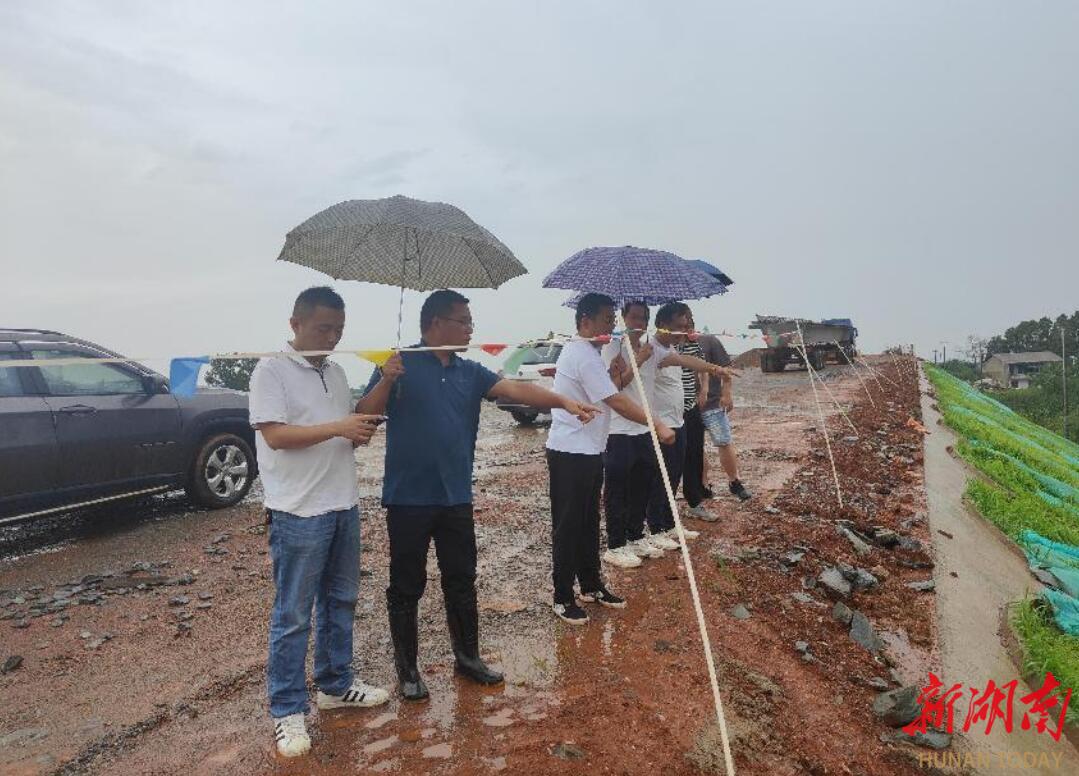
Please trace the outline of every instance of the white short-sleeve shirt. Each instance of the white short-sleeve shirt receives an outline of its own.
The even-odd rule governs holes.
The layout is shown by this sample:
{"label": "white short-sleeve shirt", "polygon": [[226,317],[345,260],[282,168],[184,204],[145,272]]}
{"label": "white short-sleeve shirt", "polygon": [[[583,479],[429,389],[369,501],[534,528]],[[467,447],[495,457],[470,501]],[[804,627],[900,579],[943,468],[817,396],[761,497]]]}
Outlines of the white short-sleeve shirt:
{"label": "white short-sleeve shirt", "polygon": [[546,445],[548,449],[563,452],[593,455],[599,455],[605,451],[612,411],[604,401],[619,392],[611,380],[598,348],[591,342],[584,340],[571,340],[564,345],[557,361],[553,391],[578,402],[592,404],[603,411],[586,424],[582,423],[573,415],[561,409],[552,409],[552,421]]}
{"label": "white short-sleeve shirt", "polygon": [[[672,429],[678,429],[684,424],[685,396],[682,367],[675,365],[656,369],[654,385],[654,411],[656,418]],[[670,349],[664,348],[664,355],[658,358],[657,364],[674,351]],[[657,340],[653,346],[659,345]]]}
{"label": "white short-sleeve shirt", "polygon": [[[355,452],[350,440],[336,437],[304,449],[276,450],[269,447],[260,431],[256,431],[256,449],[266,508],[308,517],[351,508],[358,503],[359,493]],[[302,356],[288,355],[261,359],[252,373],[249,398],[250,423],[254,425],[271,422],[302,426],[312,426],[340,420],[354,411],[354,402],[343,367],[327,359],[319,370]],[[283,350],[295,351],[288,343]]]}
{"label": "white short-sleeve shirt", "polygon": [[[644,388],[644,393],[655,418],[656,414],[654,390],[657,364],[671,352],[653,338],[651,342],[653,352],[647,360],[638,366],[638,372]],[[650,431],[647,426],[633,422],[614,411],[611,418],[610,433],[624,435],[639,435]],[[628,344],[621,338],[615,338],[602,349],[601,355],[607,368],[619,353],[628,361],[630,350]],[[635,379],[619,391],[636,404],[641,405],[641,399]]]}

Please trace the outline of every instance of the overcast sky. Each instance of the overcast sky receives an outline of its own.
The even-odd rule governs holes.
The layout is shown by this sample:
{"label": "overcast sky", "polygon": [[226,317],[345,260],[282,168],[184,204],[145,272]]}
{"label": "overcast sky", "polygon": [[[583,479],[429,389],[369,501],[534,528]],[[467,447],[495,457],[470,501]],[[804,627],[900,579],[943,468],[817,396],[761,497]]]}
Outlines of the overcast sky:
{"label": "overcast sky", "polygon": [[[855,319],[866,351],[907,342],[929,357],[943,339],[954,349],[968,333],[995,334],[1019,320],[1079,308],[1079,3],[1070,0],[835,2],[353,2],[142,2],[4,0],[0,10],[0,326],[55,328],[137,356],[275,348],[288,337],[287,316],[296,292],[328,278],[276,259],[287,231],[317,211],[344,199],[405,195],[455,203],[509,245],[531,272],[496,291],[471,291],[478,341],[514,341],[573,326],[561,292],[541,289],[541,280],[558,262],[586,246],[635,244],[707,259],[736,279],[731,294],[694,305],[698,326],[743,331],[756,312]],[[390,346],[396,330],[396,290],[342,281],[349,317],[343,347]],[[406,296],[406,331],[415,339],[420,294]]]}

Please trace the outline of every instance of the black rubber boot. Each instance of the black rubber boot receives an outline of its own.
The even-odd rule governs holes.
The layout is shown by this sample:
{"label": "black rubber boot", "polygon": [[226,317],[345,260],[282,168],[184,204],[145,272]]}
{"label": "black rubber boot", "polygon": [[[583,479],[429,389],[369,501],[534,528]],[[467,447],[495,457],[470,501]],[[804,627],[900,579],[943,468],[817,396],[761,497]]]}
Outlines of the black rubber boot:
{"label": "black rubber boot", "polygon": [[487,685],[494,685],[504,682],[503,675],[490,669],[480,657],[478,643],[478,630],[479,622],[477,605],[474,596],[459,598],[455,600],[446,599],[447,620],[455,656],[455,671],[480,684]]}
{"label": "black rubber boot", "polygon": [[414,701],[422,700],[429,697],[429,692],[417,668],[418,636],[417,611],[418,603],[405,603],[395,602],[387,599],[390,630],[394,649],[394,659],[399,685],[399,691],[404,699]]}

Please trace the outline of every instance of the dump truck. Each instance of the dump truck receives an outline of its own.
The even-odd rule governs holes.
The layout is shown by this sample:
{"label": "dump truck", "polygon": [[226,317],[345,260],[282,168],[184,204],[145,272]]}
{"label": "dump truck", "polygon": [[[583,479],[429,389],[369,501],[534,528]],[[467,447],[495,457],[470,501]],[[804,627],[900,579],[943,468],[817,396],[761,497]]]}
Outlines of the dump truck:
{"label": "dump truck", "polygon": [[777,316],[767,316],[758,314],[755,321],[749,324],[749,328],[761,331],[766,347],[761,351],[760,364],[761,372],[782,372],[789,363],[804,365],[802,350],[803,342],[799,340],[799,326],[809,364],[815,369],[822,369],[826,363],[846,364],[857,355],[855,344],[857,330],[849,318],[825,319],[818,321]]}

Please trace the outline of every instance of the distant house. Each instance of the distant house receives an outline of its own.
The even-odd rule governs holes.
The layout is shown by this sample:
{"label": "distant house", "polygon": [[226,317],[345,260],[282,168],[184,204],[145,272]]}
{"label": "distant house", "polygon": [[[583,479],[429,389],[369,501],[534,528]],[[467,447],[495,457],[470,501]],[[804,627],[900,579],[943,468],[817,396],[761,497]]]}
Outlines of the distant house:
{"label": "distant house", "polygon": [[1061,357],[1049,351],[1040,352],[1010,353],[998,353],[991,356],[984,362],[982,372],[998,386],[1008,388],[1028,388],[1034,376],[1047,364],[1061,362]]}

